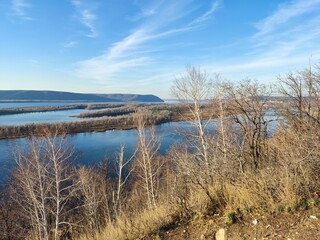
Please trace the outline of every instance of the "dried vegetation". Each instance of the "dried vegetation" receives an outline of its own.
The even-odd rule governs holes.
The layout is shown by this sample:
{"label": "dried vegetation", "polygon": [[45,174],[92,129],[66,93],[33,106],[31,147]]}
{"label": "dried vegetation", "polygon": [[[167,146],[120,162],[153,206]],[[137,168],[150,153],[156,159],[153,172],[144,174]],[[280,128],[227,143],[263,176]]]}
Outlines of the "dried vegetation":
{"label": "dried vegetation", "polygon": [[[177,78],[173,88],[173,94],[182,101],[188,101],[186,108],[194,129],[186,137],[186,145],[174,146],[165,157],[158,154],[159,140],[152,128],[144,128],[153,112],[139,111],[132,114],[132,122],[137,128],[139,146],[131,158],[124,158],[123,147],[114,163],[104,162],[94,168],[71,168],[68,172],[61,168],[61,176],[70,171],[70,181],[59,184],[54,176],[58,173],[51,168],[52,157],[38,158],[39,148],[31,142],[32,150],[18,155],[24,162],[19,161],[6,193],[1,199],[1,228],[3,239],[8,239],[18,232],[22,239],[66,239],[77,238],[82,240],[91,239],[159,239],[166,232],[189,223],[223,218],[225,223],[230,225],[254,214],[273,216],[285,213],[296,215],[319,204],[320,179],[320,120],[320,109],[319,68],[311,68],[304,71],[290,74],[281,78],[280,92],[287,101],[272,102],[268,96],[278,93],[264,85],[254,81],[246,80],[236,84],[221,81],[216,75],[214,85],[203,70],[195,68],[188,68],[185,74]],[[45,171],[39,176],[46,176],[45,201],[41,201],[41,178],[37,178],[38,171]],[[60,212],[61,216],[57,214],[57,189],[62,189],[64,205]],[[278,116],[278,126],[270,131],[269,126],[275,118],[270,119],[270,114]],[[27,203],[18,205],[17,209],[10,209],[11,201],[23,201]],[[14,186],[24,183],[30,186],[16,193]],[[8,220],[17,217],[20,231]],[[67,199],[65,189],[72,193]],[[211,96],[213,101],[202,101]],[[19,209],[19,205],[32,207]],[[210,127],[213,120],[216,127]],[[37,213],[41,218],[35,218]]]}

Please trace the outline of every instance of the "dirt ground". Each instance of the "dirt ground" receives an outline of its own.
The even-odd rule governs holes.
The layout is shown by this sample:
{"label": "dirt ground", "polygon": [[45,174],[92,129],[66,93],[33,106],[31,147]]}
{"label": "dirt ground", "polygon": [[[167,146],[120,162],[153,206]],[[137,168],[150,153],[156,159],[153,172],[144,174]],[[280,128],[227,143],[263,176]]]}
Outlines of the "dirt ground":
{"label": "dirt ground", "polygon": [[262,239],[289,240],[320,240],[320,208],[315,208],[305,211],[301,211],[294,213],[281,213],[268,216],[249,214],[243,217],[237,219],[236,223],[232,224],[225,224],[225,217],[218,216],[203,220],[192,221],[184,225],[176,226],[169,226],[153,236],[148,236],[142,239],[144,240],[149,240],[153,239],[158,240],[174,240],[197,239],[202,240],[211,239],[215,239],[215,232],[221,228],[226,230],[228,240],[239,240],[254,239],[258,240]]}

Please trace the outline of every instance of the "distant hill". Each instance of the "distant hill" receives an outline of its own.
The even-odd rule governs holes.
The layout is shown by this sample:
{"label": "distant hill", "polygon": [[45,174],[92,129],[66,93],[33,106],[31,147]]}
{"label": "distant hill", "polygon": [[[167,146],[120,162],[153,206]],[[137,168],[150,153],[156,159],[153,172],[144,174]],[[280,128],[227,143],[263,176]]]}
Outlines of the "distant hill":
{"label": "distant hill", "polygon": [[26,90],[0,90],[0,101],[86,101],[109,102],[163,102],[163,100],[158,97],[154,95],[149,95],[127,94],[89,94],[77,93],[54,91],[48,91]]}
{"label": "distant hill", "polygon": [[129,94],[99,94],[98,96],[104,97],[117,100],[119,101],[128,102],[164,102],[163,100],[158,97],[154,95],[147,95]]}

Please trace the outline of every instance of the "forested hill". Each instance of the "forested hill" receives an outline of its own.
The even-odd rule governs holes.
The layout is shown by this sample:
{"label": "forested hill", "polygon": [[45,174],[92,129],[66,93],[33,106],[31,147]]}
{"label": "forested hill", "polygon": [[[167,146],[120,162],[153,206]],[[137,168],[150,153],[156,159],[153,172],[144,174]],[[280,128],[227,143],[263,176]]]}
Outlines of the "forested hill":
{"label": "forested hill", "polygon": [[101,94],[97,96],[100,96],[106,98],[108,98],[124,102],[164,102],[163,100],[158,97],[154,95],[148,95],[130,94]]}
{"label": "forested hill", "polygon": [[0,101],[84,101],[119,102],[163,102],[163,100],[158,97],[154,95],[149,95],[127,94],[89,94],[77,93],[54,91],[48,91],[26,90],[0,90]]}

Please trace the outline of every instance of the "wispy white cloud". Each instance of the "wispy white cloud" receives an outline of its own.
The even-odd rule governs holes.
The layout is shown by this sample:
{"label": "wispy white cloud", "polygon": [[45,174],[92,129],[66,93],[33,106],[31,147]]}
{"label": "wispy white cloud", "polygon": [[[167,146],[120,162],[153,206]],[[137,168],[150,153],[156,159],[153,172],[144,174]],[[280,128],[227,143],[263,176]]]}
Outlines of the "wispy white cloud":
{"label": "wispy white cloud", "polygon": [[141,14],[142,17],[148,17],[154,15],[156,13],[157,7],[155,7],[151,9],[144,9]]}
{"label": "wispy white cloud", "polygon": [[107,59],[117,59],[124,56],[123,55],[123,54],[133,49],[139,45],[140,44],[146,41],[147,37],[148,37],[146,29],[141,28],[135,31],[120,41],[113,44],[113,45],[109,50],[107,54]]}
{"label": "wispy white cloud", "polygon": [[[319,45],[320,33],[320,14],[316,14],[320,11],[320,0],[297,0],[289,2],[290,4],[279,6],[277,10],[272,14],[259,22],[257,32],[251,37],[252,45],[252,50],[249,55],[261,58],[273,59],[274,62],[278,62],[277,59],[287,59],[283,61],[289,63],[290,65],[291,59],[301,59],[301,64],[306,61],[305,56],[316,54]],[[298,17],[302,15],[308,13],[303,20]],[[286,29],[281,26],[285,23],[287,24]],[[315,14],[311,14],[313,11]]]}
{"label": "wispy white cloud", "polygon": [[306,13],[313,11],[315,11],[315,7],[319,7],[320,3],[320,0],[296,0],[292,1],[288,4],[284,4],[280,5],[276,11],[269,16],[263,19],[255,25],[258,31],[257,32],[253,37],[255,38],[260,37],[266,35],[271,32],[278,28],[282,24],[284,24],[288,22],[292,19]]}
{"label": "wispy white cloud", "polygon": [[75,41],[70,41],[63,44],[64,49],[65,48],[70,48],[74,47],[79,43]]}
{"label": "wispy white cloud", "polygon": [[31,6],[31,4],[25,0],[12,0],[11,3],[11,5],[14,15],[21,18],[21,19],[28,20],[32,20],[32,19],[29,15],[28,17],[27,11]]}
{"label": "wispy white cloud", "polygon": [[137,21],[143,19],[147,17],[150,17],[156,14],[158,9],[160,6],[162,1],[159,0],[154,4],[150,6],[146,7],[141,7],[141,11],[136,15],[132,17],[128,17],[127,19],[131,21]]}
{"label": "wispy white cloud", "polygon": [[[249,46],[246,50],[244,54],[232,59],[224,59],[218,64],[210,64],[208,63],[206,67],[212,71],[218,72],[227,76],[238,77],[245,77],[245,75],[252,77],[259,77],[266,81],[271,81],[276,79],[276,75],[282,72],[297,70],[307,65],[309,59],[311,55],[316,59],[320,59],[319,41],[320,37],[320,0],[296,0],[284,5],[280,5],[275,12],[260,21],[256,24],[257,30],[254,34],[248,37]],[[299,17],[309,12],[309,14],[301,19]],[[315,14],[310,14],[312,11]],[[287,26],[283,27],[284,23]]]}
{"label": "wispy white cloud", "polygon": [[77,13],[77,17],[80,22],[87,28],[89,32],[85,34],[87,37],[94,38],[98,36],[98,33],[94,24],[97,18],[97,17],[92,11],[90,8],[86,7],[84,3],[80,0],[71,0],[72,5],[75,7]]}
{"label": "wispy white cloud", "polygon": [[[262,52],[270,52],[267,54],[289,54],[297,50],[302,49],[306,49],[310,44],[314,47],[317,47],[320,36],[320,15],[316,16],[310,17],[306,20],[302,21],[296,21],[292,20],[292,27],[287,27],[286,29],[278,28],[274,28],[273,32],[268,33],[263,36],[257,37],[256,36],[251,38],[251,47],[252,51],[249,52],[249,55],[255,55]],[[318,9],[320,12],[320,5]]]}
{"label": "wispy white cloud", "polygon": [[[209,64],[204,67],[210,70],[223,74],[231,74],[236,73],[236,75],[243,77],[247,74],[252,74],[252,72],[257,73],[260,71],[267,71],[274,70],[274,68],[282,68],[291,65],[299,64],[303,63],[306,64],[310,55],[306,54],[302,54],[294,56],[282,56],[273,57],[275,56],[266,57],[268,56],[262,57],[261,56],[244,60],[241,63],[238,59],[234,59],[233,58],[234,62],[230,61],[224,61],[218,64]],[[276,77],[277,72],[270,72]],[[315,55],[319,56],[320,52]]]}
{"label": "wispy white cloud", "polygon": [[132,58],[127,60],[119,61],[110,61],[108,55],[102,55],[97,57],[77,63],[77,67],[76,74],[82,78],[86,78],[98,80],[107,80],[112,77],[117,73],[125,69],[136,68],[134,67],[144,66],[151,61],[151,60],[146,57]]}
{"label": "wispy white cloud", "polygon": [[191,1],[167,1],[161,1],[161,5],[158,1],[156,4],[148,9],[157,9],[155,10],[145,12],[144,16],[148,16],[148,21],[142,24],[121,40],[115,43],[106,51],[100,55],[87,60],[81,61],[76,64],[77,67],[75,71],[78,76],[98,80],[108,80],[112,77],[121,72],[135,69],[138,67],[145,66],[152,63],[154,61],[154,57],[148,55],[148,51],[144,51],[148,43],[154,40],[193,30],[200,26],[201,23],[209,19],[211,15],[215,12],[218,7],[218,1],[214,1],[210,9],[201,15],[197,16],[193,20],[186,24],[182,25],[176,24],[184,17],[190,13],[190,5]]}
{"label": "wispy white cloud", "polygon": [[89,9],[84,9],[81,13],[81,18],[80,18],[82,23],[90,30],[90,33],[86,35],[88,36],[86,37],[93,37],[93,38],[98,36],[98,34],[94,25],[94,22],[96,18],[96,14],[95,16]]}
{"label": "wispy white cloud", "polygon": [[237,59],[233,62],[224,60],[218,64],[213,64],[204,66],[210,74],[218,73],[225,78],[234,81],[238,81],[247,78],[256,79],[261,82],[265,84],[277,84],[278,80],[278,76],[285,74],[289,72],[300,71],[307,67],[311,56],[313,60],[320,59],[320,51],[315,51],[312,55],[306,52],[306,53],[297,54],[290,56],[273,56],[265,57],[259,56],[248,59]]}
{"label": "wispy white cloud", "polygon": [[197,24],[204,22],[211,18],[212,15],[217,11],[221,4],[221,1],[217,0],[214,0],[212,3],[211,8],[203,14],[192,21],[190,25]]}

